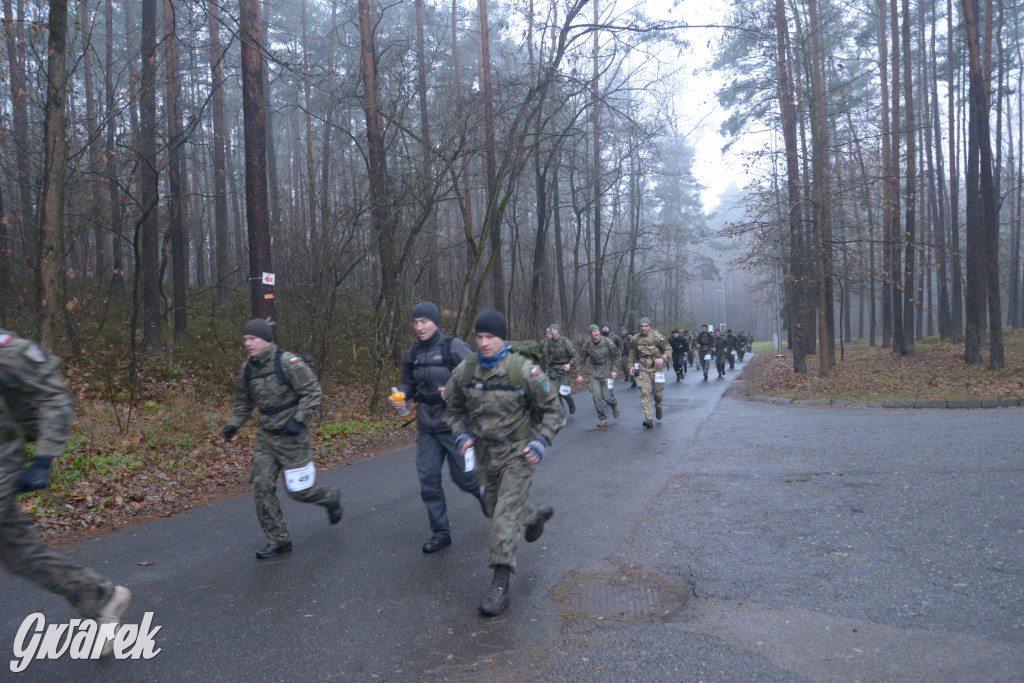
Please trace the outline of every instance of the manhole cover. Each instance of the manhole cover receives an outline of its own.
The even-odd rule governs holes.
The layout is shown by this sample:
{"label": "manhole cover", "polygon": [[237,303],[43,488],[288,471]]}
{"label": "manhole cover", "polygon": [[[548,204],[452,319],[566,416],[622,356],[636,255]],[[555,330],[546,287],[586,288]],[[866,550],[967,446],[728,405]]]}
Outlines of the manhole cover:
{"label": "manhole cover", "polygon": [[663,622],[678,614],[693,591],[688,583],[671,582],[663,576],[636,566],[623,567],[602,563],[596,567],[570,572],[552,592],[553,599],[563,617],[570,618],[586,618],[622,622]]}

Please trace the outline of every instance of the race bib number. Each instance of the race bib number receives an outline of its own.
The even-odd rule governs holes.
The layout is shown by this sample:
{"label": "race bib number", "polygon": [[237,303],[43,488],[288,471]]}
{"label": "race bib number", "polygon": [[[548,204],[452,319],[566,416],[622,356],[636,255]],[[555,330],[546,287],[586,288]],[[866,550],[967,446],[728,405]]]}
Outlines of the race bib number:
{"label": "race bib number", "polygon": [[711,359],[711,355],[709,354],[705,354],[704,356],[704,360],[710,361]]}
{"label": "race bib number", "polygon": [[569,396],[571,393],[571,387],[567,385],[560,385],[559,390],[559,394],[563,396]]}
{"label": "race bib number", "polygon": [[311,461],[305,467],[284,470],[285,484],[288,491],[297,492],[309,489],[314,485],[316,472],[314,463]]}
{"label": "race bib number", "polygon": [[638,363],[634,363],[634,370],[639,371],[640,369],[640,364]]}
{"label": "race bib number", "polygon": [[475,468],[475,448],[471,446],[467,450],[465,454],[465,463],[464,472],[472,472]]}
{"label": "race bib number", "polygon": [[614,380],[608,377],[607,382],[607,388],[610,390],[614,389]]}
{"label": "race bib number", "polygon": [[655,372],[654,379],[655,383],[665,383],[665,374],[662,370],[662,372]]}
{"label": "race bib number", "polygon": [[736,357],[737,356],[737,352],[734,350],[731,352],[732,356]]}

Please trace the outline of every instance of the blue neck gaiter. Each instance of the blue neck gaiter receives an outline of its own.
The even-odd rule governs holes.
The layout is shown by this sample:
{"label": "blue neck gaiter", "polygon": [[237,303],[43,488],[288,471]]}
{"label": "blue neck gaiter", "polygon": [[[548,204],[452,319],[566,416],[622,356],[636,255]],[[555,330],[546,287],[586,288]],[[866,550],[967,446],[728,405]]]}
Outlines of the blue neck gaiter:
{"label": "blue neck gaiter", "polygon": [[506,355],[509,349],[507,341],[504,346],[494,357],[489,359],[484,357],[479,351],[477,352],[480,364],[485,369],[490,369],[496,366],[501,359]]}

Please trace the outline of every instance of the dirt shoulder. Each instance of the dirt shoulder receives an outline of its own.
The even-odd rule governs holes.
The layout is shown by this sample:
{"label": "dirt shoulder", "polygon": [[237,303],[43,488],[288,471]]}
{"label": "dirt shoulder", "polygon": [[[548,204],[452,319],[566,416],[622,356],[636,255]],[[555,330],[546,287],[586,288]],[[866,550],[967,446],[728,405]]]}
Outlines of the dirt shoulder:
{"label": "dirt shoulder", "polygon": [[992,372],[986,365],[966,365],[963,360],[963,345],[930,338],[917,341],[914,355],[901,357],[886,349],[861,343],[845,343],[845,359],[837,360],[828,377],[818,377],[818,356],[807,357],[808,373],[794,373],[791,352],[780,359],[771,354],[757,354],[745,373],[747,396],[766,395],[801,400],[838,400],[858,402],[880,402],[905,399],[923,400],[1008,399],[1024,397],[1024,331],[1006,330],[1005,339],[1006,368]]}

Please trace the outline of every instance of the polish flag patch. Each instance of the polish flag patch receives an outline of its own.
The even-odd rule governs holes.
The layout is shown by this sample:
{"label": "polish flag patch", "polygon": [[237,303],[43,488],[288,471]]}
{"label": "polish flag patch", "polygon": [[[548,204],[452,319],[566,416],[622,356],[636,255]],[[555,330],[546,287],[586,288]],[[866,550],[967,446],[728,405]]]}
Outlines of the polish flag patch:
{"label": "polish flag patch", "polygon": [[531,371],[531,375],[534,376],[538,375],[540,371],[538,367],[534,366]]}
{"label": "polish flag patch", "polygon": [[2,334],[0,337],[0,346],[5,346],[9,344],[12,339],[12,335],[8,334]]}
{"label": "polish flag patch", "polygon": [[297,357],[294,357],[290,359],[290,363],[294,363],[292,364],[299,362],[301,359]]}

